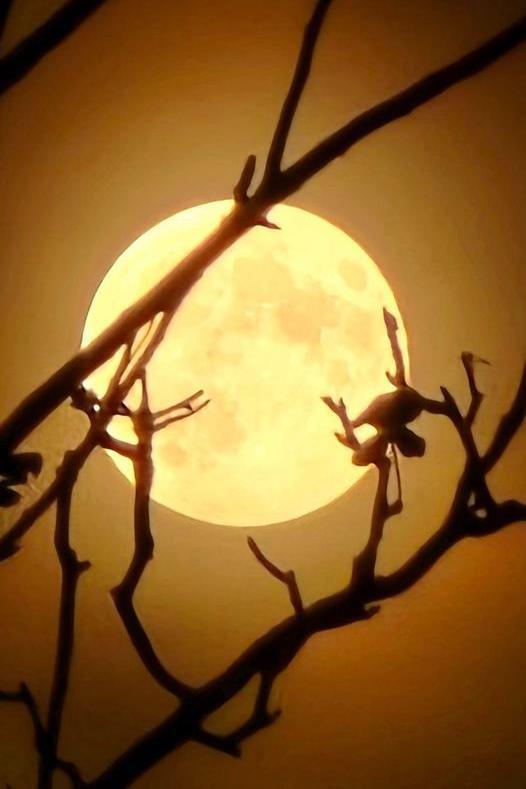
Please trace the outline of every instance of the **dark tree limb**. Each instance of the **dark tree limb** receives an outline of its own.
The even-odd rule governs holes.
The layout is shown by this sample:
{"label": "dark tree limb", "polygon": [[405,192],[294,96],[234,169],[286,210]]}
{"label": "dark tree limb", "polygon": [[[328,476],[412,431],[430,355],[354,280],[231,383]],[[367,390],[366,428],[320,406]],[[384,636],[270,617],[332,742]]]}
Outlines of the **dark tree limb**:
{"label": "dark tree limb", "polygon": [[76,789],[85,786],[78,769],[75,764],[53,755],[50,748],[48,734],[42,722],[34,696],[27,685],[23,681],[20,685],[19,690],[10,692],[0,691],[0,702],[9,702],[20,703],[25,706],[29,713],[33,728],[36,749],[41,759],[49,760],[50,764],[50,768],[61,771],[69,777],[72,786]]}
{"label": "dark tree limb", "polygon": [[0,4],[0,41],[1,41],[13,3],[13,0],[3,0],[2,4]]}
{"label": "dark tree limb", "polygon": [[[328,137],[288,168],[262,181],[252,196],[245,201],[235,203],[233,210],[221,225],[142,298],[126,311],[86,348],[79,351],[55,373],[22,401],[0,426],[0,454],[9,457],[24,438],[64,400],[92,372],[114,354],[118,346],[123,344],[132,333],[151,320],[158,312],[175,311],[209,265],[252,227],[266,222],[266,213],[270,207],[298,190],[307,180],[368,135],[426,103],[453,85],[477,73],[524,41],[526,34],[526,16],[459,59],[415,83],[407,89],[376,105]],[[284,106],[284,114],[275,143],[271,145],[273,161],[284,148],[296,106],[302,87],[299,79],[299,88],[292,90],[292,98]],[[309,24],[314,33],[314,44],[319,28],[313,19],[322,22],[329,0],[318,0]],[[298,60],[297,74],[301,74],[310,61],[312,49],[304,44]]]}
{"label": "dark tree limb", "polygon": [[300,615],[303,611],[303,604],[295,574],[293,570],[283,571],[274,564],[266,557],[258,546],[252,537],[247,538],[248,546],[256,558],[269,573],[287,587],[291,604],[297,615]]}
{"label": "dark tree limb", "polygon": [[[123,353],[109,384],[103,399],[86,397],[86,414],[90,420],[90,427],[85,437],[75,449],[66,453],[54,479],[33,505],[28,507],[6,533],[0,537],[0,562],[16,553],[19,549],[19,542],[56,500],[62,490],[66,489],[70,476],[78,474],[91,454],[97,446],[102,446],[133,455],[132,447],[116,442],[107,432],[107,427],[163,338],[172,315],[162,315],[155,330],[150,334],[147,345],[143,347],[143,340],[133,349],[134,332],[126,337]],[[83,410],[77,398],[78,389],[72,393],[73,404]],[[133,358],[135,363],[128,369]],[[98,410],[93,410],[94,405],[98,405]],[[87,393],[82,389],[83,395]]]}
{"label": "dark tree limb", "polygon": [[[305,608],[301,617],[294,615],[278,624],[258,639],[220,675],[192,693],[176,711],[135,743],[109,766],[100,776],[89,783],[90,789],[111,789],[129,786],[158,761],[193,738],[227,753],[235,753],[235,742],[209,734],[200,739],[195,733],[202,730],[204,719],[231,699],[257,674],[275,675],[286,668],[307,640],[317,632],[365,620],[376,614],[379,606],[371,604],[403,593],[417,583],[440,559],[449,549],[466,536],[484,536],[519,520],[526,520],[526,503],[515,501],[503,502],[480,519],[475,519],[465,507],[469,486],[469,458],[447,516],[435,534],[402,566],[388,576],[376,576],[364,583],[360,578],[370,579],[370,556],[376,553],[383,525],[387,492],[388,470],[387,462],[378,468],[379,480],[372,520],[371,536],[365,551],[367,572],[355,575],[355,581],[340,591]],[[479,521],[474,531],[475,520]]]}
{"label": "dark tree limb", "polygon": [[401,349],[399,343],[397,334],[398,330],[398,324],[395,317],[384,306],[383,313],[384,321],[391,348],[392,353],[395,364],[395,374],[393,375],[386,370],[386,377],[395,387],[406,386],[405,366]]}
{"label": "dark tree limb", "polygon": [[106,1],[104,0],[70,0],[62,5],[47,21],[28,36],[0,59],[0,93],[4,93],[29,73],[38,63],[42,58],[58,45],[78,27]]}
{"label": "dark tree limb", "polygon": [[313,148],[285,171],[283,175],[287,190],[295,191],[336,158],[343,155],[358,142],[388,124],[409,114],[424,103],[436,97],[457,83],[479,73],[526,39],[526,15],[498,34],[460,58],[420,79],[404,90],[369,109],[346,124]]}
{"label": "dark tree limb", "polygon": [[270,146],[263,178],[263,184],[279,179],[284,152],[297,109],[309,76],[315,47],[332,0],[318,0],[311,18],[306,27],[295,70],[290,87],[282,107]]}
{"label": "dark tree limb", "polygon": [[490,471],[501,458],[509,445],[512,439],[522,424],[526,415],[526,364],[522,371],[521,381],[513,401],[508,411],[502,418],[495,434],[489,446],[482,459],[483,466],[486,473]]}
{"label": "dark tree limb", "polygon": [[[138,379],[141,384],[141,401],[138,409],[130,414],[138,442],[133,448],[133,454],[125,448],[124,454],[133,460],[135,480],[134,527],[134,552],[129,566],[123,579],[111,592],[114,603],[132,644],[146,669],[159,685],[180,699],[187,697],[192,689],[167,669],[158,656],[134,606],[134,595],[149,562],[153,559],[154,543],[150,521],[150,497],[154,471],[152,456],[152,441],[154,433],[177,420],[187,418],[198,412],[208,401],[196,406],[194,401],[204,393],[202,389],[172,406],[157,412],[151,412],[149,401],[145,368],[138,372]],[[177,416],[169,418],[160,423],[156,422],[157,418],[182,409],[183,413]],[[110,448],[119,451],[118,443],[114,443]]]}
{"label": "dark tree limb", "polygon": [[70,543],[70,515],[72,494],[77,475],[76,470],[72,469],[68,479],[68,485],[61,492],[57,500],[57,508],[55,534],[55,548],[60,564],[62,577],[55,666],[49,703],[46,727],[46,738],[49,752],[40,756],[38,789],[51,789],[53,781],[53,773],[56,766],[57,751],[69,681],[73,652],[75,620],[76,592],[80,575],[90,567],[90,562],[80,562]]}

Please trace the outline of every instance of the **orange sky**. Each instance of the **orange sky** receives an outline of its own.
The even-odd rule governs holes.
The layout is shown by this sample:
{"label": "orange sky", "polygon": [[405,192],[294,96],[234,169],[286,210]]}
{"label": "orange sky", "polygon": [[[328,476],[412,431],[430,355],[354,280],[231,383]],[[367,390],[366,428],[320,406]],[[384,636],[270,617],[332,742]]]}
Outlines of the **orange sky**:
{"label": "orange sky", "polygon": [[[264,154],[311,5],[310,0],[265,3],[112,0],[0,101],[0,151],[2,267],[0,352],[4,367],[0,406],[3,414],[77,348],[89,300],[110,264],[135,237],[166,216],[191,205],[228,197],[247,153]],[[137,787],[327,789],[518,788],[525,774],[526,692],[523,678],[526,654],[524,585],[526,534],[521,525],[493,537],[461,544],[411,592],[388,603],[373,621],[315,637],[277,684],[284,715],[275,726],[248,743],[240,762],[193,745],[168,758]],[[526,349],[525,292],[526,52],[524,47],[481,74],[362,143],[289,201],[343,227],[379,264],[395,292],[408,329],[415,385],[434,395],[443,383],[465,398],[459,353],[468,348],[493,361],[481,380],[487,395],[478,431],[483,444],[512,395]],[[128,484],[102,452],[89,462],[75,495],[73,542],[94,567],[81,580],[77,644],[62,747],[89,778],[171,709],[171,701],[144,672],[124,634],[107,592],[122,576],[130,550],[132,495]],[[202,682],[223,668],[244,646],[289,612],[285,591],[262,571],[246,548],[246,530],[196,523],[154,504],[156,555],[138,595],[139,610],[165,660],[187,682]],[[524,9],[521,2],[414,0],[397,3],[336,0],[317,53],[313,78],[300,111],[288,154],[293,157],[343,121],[508,24]],[[49,514],[30,536],[18,556],[0,567],[0,687],[13,687],[25,678],[45,704],[53,656],[58,578]],[[341,586],[347,578],[352,556],[364,542],[374,480],[369,474],[347,495],[298,522],[258,529],[258,542],[278,563],[295,568],[307,603]],[[446,509],[461,459],[455,438],[441,421],[426,419],[418,426],[430,445],[425,459],[403,463],[406,512],[388,527],[380,558],[381,569],[395,568],[434,529]],[[31,737],[24,711],[0,706],[0,779],[17,789],[33,785]],[[65,406],[30,442],[45,449],[52,473],[64,449],[82,434],[81,418]],[[499,497],[524,497],[525,430],[491,480]],[[12,42],[30,19],[20,12],[6,33]],[[246,697],[219,717],[223,723],[241,713]],[[36,18],[47,6],[41,1],[32,8]]]}

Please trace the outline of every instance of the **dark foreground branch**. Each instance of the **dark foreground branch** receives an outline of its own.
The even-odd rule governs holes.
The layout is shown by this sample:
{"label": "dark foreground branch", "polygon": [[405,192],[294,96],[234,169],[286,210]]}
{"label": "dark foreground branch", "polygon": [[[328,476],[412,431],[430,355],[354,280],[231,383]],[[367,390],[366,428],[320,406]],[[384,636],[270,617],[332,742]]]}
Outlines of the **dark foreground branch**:
{"label": "dark foreground branch", "polygon": [[[392,464],[386,453],[376,457],[378,480],[368,541],[354,563],[351,580],[344,589],[309,606],[280,623],[258,639],[225,671],[205,685],[192,691],[176,711],[134,744],[89,785],[90,789],[118,789],[129,786],[161,759],[191,739],[233,755],[238,755],[240,740],[273,721],[267,705],[273,681],[290,663],[309,638],[316,633],[372,618],[379,610],[378,602],[404,593],[426,575],[450,548],[466,537],[482,537],[526,518],[526,503],[510,500],[479,511],[468,506],[474,486],[486,485],[484,477],[480,478],[480,454],[467,442],[465,468],[456,487],[449,512],[438,530],[397,570],[387,576],[376,575],[376,560],[386,521],[402,509],[401,486],[395,456]],[[220,736],[207,732],[204,726],[207,718],[241,691],[256,674],[261,678],[260,691],[251,717],[242,727],[228,735]],[[503,420],[497,429],[493,444],[503,433],[507,444],[522,422],[526,409],[526,399],[523,395],[524,384],[522,380],[510,411],[511,417]],[[430,401],[433,412],[448,416],[458,430],[471,430],[471,415],[458,417],[456,403]],[[285,574],[269,561],[253,543],[251,548],[258,559],[273,576],[286,583]],[[395,502],[388,503],[389,476],[393,463],[397,477],[398,496]],[[335,408],[340,418],[349,419],[341,408]],[[512,421],[513,429],[506,426]]]}
{"label": "dark foreground branch", "polygon": [[[301,51],[296,71],[301,77],[294,80],[271,146],[272,178],[264,178],[252,197],[236,201],[232,211],[216,230],[177,265],[175,269],[123,314],[86,348],[78,352],[45,382],[31,393],[11,414],[0,427],[0,453],[8,458],[24,438],[44,419],[94,370],[112,356],[131,334],[150,321],[157,313],[177,309],[187,294],[217,257],[254,226],[264,224],[267,210],[300,188],[307,180],[368,135],[426,103],[453,85],[477,73],[523,41],[526,36],[526,17],[471,52],[362,114],[328,137],[285,171],[276,172],[276,163],[280,158],[290,130],[303,82],[302,74],[307,73],[314,46],[329,2],[318,0],[309,24],[314,34]],[[243,197],[253,170],[252,160],[237,188],[238,197]]]}
{"label": "dark foreground branch", "polygon": [[300,615],[303,611],[303,604],[295,574],[293,570],[283,571],[274,564],[266,557],[253,539],[249,537],[247,541],[250,549],[256,558],[269,573],[287,587],[291,604],[297,615]]}
{"label": "dark foreground branch", "polygon": [[0,94],[7,90],[23,78],[38,64],[41,59],[59,44],[105,2],[105,0],[70,0],[64,4],[43,24],[17,45],[7,54],[0,59]]}
{"label": "dark foreground branch", "polygon": [[[134,596],[148,563],[153,559],[154,543],[150,521],[150,498],[154,472],[152,457],[152,440],[155,433],[176,421],[192,416],[202,409],[210,401],[196,402],[203,392],[199,391],[170,407],[154,412],[150,410],[145,367],[137,372],[142,386],[141,402],[136,412],[129,412],[137,438],[137,445],[133,445],[132,457],[135,479],[134,523],[134,549],[131,561],[123,579],[111,592],[117,610],[132,644],[146,669],[159,685],[180,699],[187,697],[191,691],[190,687],[178,679],[161,661],[135,609]],[[129,457],[129,449],[121,452]],[[115,444],[112,449],[119,451],[119,447]]]}
{"label": "dark foreground branch", "polygon": [[72,492],[76,479],[76,473],[72,470],[67,486],[61,493],[57,501],[57,507],[55,533],[55,546],[61,569],[61,588],[55,665],[49,703],[46,730],[48,752],[40,754],[38,789],[51,789],[53,782],[53,773],[56,766],[58,746],[72,663],[75,625],[76,601],[77,586],[81,574],[90,567],[89,562],[80,562],[70,543],[70,521]]}
{"label": "dark foreground branch", "polygon": [[10,702],[19,703],[25,706],[29,713],[34,732],[35,746],[40,758],[49,762],[50,768],[61,771],[70,778],[71,784],[75,789],[79,789],[85,786],[78,769],[72,762],[64,760],[54,755],[51,749],[47,732],[42,722],[35,699],[29,688],[25,683],[21,683],[18,691],[8,692],[0,691],[0,702]]}

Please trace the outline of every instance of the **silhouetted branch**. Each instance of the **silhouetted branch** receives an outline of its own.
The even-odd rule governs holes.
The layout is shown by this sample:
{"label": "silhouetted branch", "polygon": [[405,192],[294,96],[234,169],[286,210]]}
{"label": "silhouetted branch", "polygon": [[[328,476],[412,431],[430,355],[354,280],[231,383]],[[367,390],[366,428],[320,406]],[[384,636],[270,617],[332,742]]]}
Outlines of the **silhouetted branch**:
{"label": "silhouetted branch", "polygon": [[53,755],[50,748],[48,735],[41,719],[35,699],[28,686],[23,681],[20,685],[19,690],[10,692],[0,691],[0,702],[9,702],[20,703],[25,706],[29,713],[34,731],[35,746],[41,759],[49,761],[50,769],[60,770],[69,777],[72,785],[76,789],[85,786],[78,769],[72,762],[64,760]]}
{"label": "silhouetted branch", "polygon": [[[148,563],[153,559],[154,543],[150,523],[150,495],[154,472],[152,457],[152,441],[154,433],[176,420],[189,417],[198,412],[208,401],[196,407],[193,402],[204,393],[202,389],[174,405],[155,413],[150,410],[145,369],[137,374],[141,384],[141,400],[138,410],[129,412],[138,441],[131,454],[126,446],[124,454],[133,460],[135,481],[134,530],[134,552],[130,564],[122,581],[111,592],[115,605],[132,643],[143,664],[153,678],[164,688],[179,698],[185,698],[192,689],[168,671],[159,658],[135,610],[133,599],[136,590]],[[165,415],[181,408],[185,410],[182,415],[168,419],[160,424],[155,424],[159,414]],[[119,451],[118,443],[114,443],[110,448]]]}
{"label": "silhouetted branch", "polygon": [[404,90],[369,109],[346,124],[316,146],[283,172],[284,186],[287,194],[298,189],[306,182],[336,158],[343,155],[358,142],[391,122],[409,114],[424,103],[436,97],[457,83],[478,73],[526,39],[526,15],[513,24],[464,56],[422,78]]}
{"label": "silhouetted branch", "polygon": [[248,156],[242,171],[238,182],[233,189],[233,196],[236,203],[245,203],[248,199],[248,190],[252,182],[255,171],[256,163],[256,156],[252,154]]}
{"label": "silhouetted branch", "polygon": [[93,450],[97,445],[97,435],[95,430],[90,429],[85,437],[75,449],[66,453],[62,463],[58,469],[55,478],[37,500],[24,511],[13,525],[0,538],[0,561],[7,559],[19,550],[19,541],[32,527],[41,516],[53,505],[73,470],[82,467]]}
{"label": "silhouetted branch", "polygon": [[48,53],[60,43],[106,1],[104,0],[70,0],[62,5],[44,24],[39,27],[18,44],[7,54],[0,59],[0,93],[4,92],[24,77]]}
{"label": "silhouetted branch", "polygon": [[275,565],[266,557],[258,546],[253,538],[249,537],[247,541],[250,549],[256,558],[269,573],[281,582],[287,586],[291,603],[297,615],[300,615],[303,611],[303,604],[297,583],[295,574],[293,570],[283,571]]}
{"label": "silhouetted branch", "polygon": [[[19,550],[19,541],[56,500],[61,491],[65,489],[71,474],[78,474],[93,451],[98,446],[113,449],[129,456],[133,454],[132,445],[121,444],[107,434],[107,427],[114,415],[119,409],[140,374],[162,340],[171,319],[171,315],[163,315],[153,333],[148,332],[149,338],[147,346],[142,349],[142,342],[133,350],[133,342],[136,334],[132,331],[126,340],[121,358],[107,388],[104,398],[100,399],[80,386],[72,394],[72,404],[84,412],[90,420],[90,427],[85,437],[75,449],[66,453],[54,479],[33,505],[27,508],[9,530],[0,537],[0,562],[10,557]],[[126,372],[131,361],[137,354],[139,347],[142,351],[122,381],[121,378]]]}
{"label": "silhouetted branch", "polygon": [[[303,183],[358,142],[376,130],[409,113],[453,85],[483,69],[523,41],[526,35],[526,18],[522,18],[502,32],[464,56],[362,114],[324,140],[287,169],[274,174],[270,180],[264,178],[252,196],[246,200],[235,203],[232,211],[215,230],[154,287],[118,318],[87,347],[79,351],[54,374],[21,402],[0,427],[0,455],[9,456],[24,438],[66,398],[92,372],[110,358],[132,333],[151,320],[157,313],[175,311],[209,265],[247,231],[258,224],[269,224],[265,217],[270,207],[299,189]],[[304,42],[296,70],[298,77],[293,83],[275,136],[276,144],[271,146],[271,161],[276,162],[281,155],[302,89],[303,74],[308,67],[312,53],[311,47]],[[320,27],[314,20],[322,21],[329,4],[328,0],[321,0],[316,5],[309,25],[314,34],[312,46]],[[242,186],[250,173],[251,164],[241,180]]]}
{"label": "silhouetted branch", "polygon": [[324,396],[320,399],[337,415],[341,422],[344,430],[343,434],[339,433],[335,433],[336,438],[346,447],[357,451],[361,445],[354,432],[352,422],[348,416],[346,406],[341,397],[337,403],[331,396]]}
{"label": "silhouetted branch", "polygon": [[390,515],[395,515],[400,513],[403,508],[402,490],[401,475],[396,447],[393,443],[391,446],[392,458],[394,466],[397,486],[397,497],[394,502],[388,505]]}
{"label": "silhouetted branch", "polygon": [[13,5],[13,0],[3,0],[2,4],[0,4],[0,42],[2,39],[3,35],[10,12]]}
{"label": "silhouetted branch", "polygon": [[489,362],[469,352],[463,352],[461,355],[461,360],[467,376],[471,399],[469,408],[465,418],[466,425],[471,428],[474,422],[483,399],[483,393],[478,389],[476,381],[474,367],[476,363],[489,364]]}
{"label": "silhouetted branch", "polygon": [[55,533],[55,548],[60,564],[62,577],[56,655],[54,672],[47,717],[46,736],[51,759],[46,755],[41,754],[39,769],[39,789],[51,789],[53,771],[56,765],[56,756],[69,681],[73,651],[75,619],[76,594],[78,581],[81,574],[90,567],[90,562],[80,561],[70,543],[70,518],[72,493],[77,477],[77,470],[72,467],[66,485],[57,498],[57,507]]}
{"label": "silhouetted branch", "polygon": [[395,364],[395,374],[394,376],[386,370],[386,376],[391,383],[396,387],[402,386],[406,386],[405,367],[402,354],[397,335],[398,329],[398,325],[395,317],[384,306],[383,311],[383,317],[391,347],[392,354]]}
{"label": "silhouetted branch", "polygon": [[351,586],[360,588],[365,594],[374,582],[375,571],[378,551],[383,535],[386,521],[392,516],[401,511],[401,499],[397,499],[397,506],[390,505],[388,499],[388,487],[391,463],[387,457],[383,457],[376,462],[378,477],[377,487],[372,511],[369,537],[364,549],[354,558],[351,580]]}
{"label": "silhouetted branch", "polygon": [[489,472],[496,464],[500,459],[506,450],[512,439],[522,424],[526,414],[526,364],[523,368],[520,384],[511,407],[508,411],[502,418],[492,441],[482,459],[485,472]]}
{"label": "silhouetted branch", "polygon": [[278,182],[285,148],[299,103],[310,73],[314,51],[324,21],[332,0],[318,0],[311,18],[306,27],[294,74],[278,120],[270,146],[263,178],[263,183]]}

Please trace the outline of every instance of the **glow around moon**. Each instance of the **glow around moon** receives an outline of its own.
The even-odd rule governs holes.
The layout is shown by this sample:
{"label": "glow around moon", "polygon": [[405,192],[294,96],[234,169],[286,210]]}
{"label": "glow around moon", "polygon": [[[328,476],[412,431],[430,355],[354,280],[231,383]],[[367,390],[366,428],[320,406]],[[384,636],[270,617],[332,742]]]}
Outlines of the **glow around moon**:
{"label": "glow around moon", "polygon": [[[155,477],[151,497],[177,512],[207,522],[237,526],[253,526],[295,519],[328,503],[351,487],[366,470],[352,466],[350,453],[334,439],[337,421],[320,399],[321,395],[343,396],[351,413],[358,413],[373,397],[389,388],[384,373],[393,366],[381,313],[384,305],[399,319],[401,344],[407,359],[407,338],[394,296],[375,263],[347,234],[319,217],[295,207],[278,205],[269,214],[281,231],[255,227],[217,260],[190,293],[178,311],[163,342],[149,366],[149,386],[153,409],[165,407],[202,388],[212,402],[194,417],[174,424],[154,437]],[[216,226],[232,205],[229,201],[217,201],[185,210],[153,227],[131,245],[112,266],[92,301],[81,342],[85,345],[155,283]],[[113,364],[106,364],[87,381],[100,395],[104,392]],[[125,418],[117,418],[110,432],[129,441],[132,434]],[[110,453],[120,472],[133,481],[130,461]]]}

